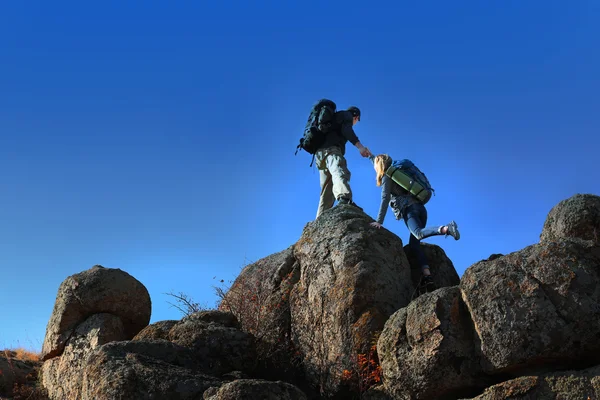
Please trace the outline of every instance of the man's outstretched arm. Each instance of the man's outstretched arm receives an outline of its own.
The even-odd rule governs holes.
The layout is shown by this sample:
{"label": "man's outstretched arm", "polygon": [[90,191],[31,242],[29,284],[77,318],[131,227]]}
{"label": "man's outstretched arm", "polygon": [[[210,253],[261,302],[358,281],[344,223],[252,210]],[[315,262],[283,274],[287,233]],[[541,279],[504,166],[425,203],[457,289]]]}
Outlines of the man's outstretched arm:
{"label": "man's outstretched arm", "polygon": [[343,136],[359,150],[361,156],[366,157],[372,155],[368,148],[362,145],[354,131],[352,126],[352,122],[351,121],[347,122],[344,122],[341,127],[341,132]]}

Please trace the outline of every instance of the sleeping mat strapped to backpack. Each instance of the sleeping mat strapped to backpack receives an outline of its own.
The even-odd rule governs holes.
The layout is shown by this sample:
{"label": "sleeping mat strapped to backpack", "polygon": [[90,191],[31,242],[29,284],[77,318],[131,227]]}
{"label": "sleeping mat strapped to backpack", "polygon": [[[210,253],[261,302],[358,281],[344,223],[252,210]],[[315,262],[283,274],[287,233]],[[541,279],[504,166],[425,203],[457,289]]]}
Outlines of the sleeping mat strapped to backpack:
{"label": "sleeping mat strapped to backpack", "polygon": [[393,162],[391,166],[386,171],[386,175],[403,188],[419,199],[425,205],[430,199],[434,191],[431,186],[427,178],[417,167],[413,162],[407,159],[401,159]]}

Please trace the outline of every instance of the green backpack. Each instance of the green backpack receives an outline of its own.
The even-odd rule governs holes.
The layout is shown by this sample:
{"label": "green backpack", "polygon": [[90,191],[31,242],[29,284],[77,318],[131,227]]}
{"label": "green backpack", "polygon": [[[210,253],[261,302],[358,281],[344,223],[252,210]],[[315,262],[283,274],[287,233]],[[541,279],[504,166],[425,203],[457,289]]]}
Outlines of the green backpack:
{"label": "green backpack", "polygon": [[389,177],[396,183],[409,192],[422,202],[424,205],[428,202],[434,192],[426,176],[418,168],[413,162],[407,159],[394,161],[390,167],[386,170],[385,174]]}

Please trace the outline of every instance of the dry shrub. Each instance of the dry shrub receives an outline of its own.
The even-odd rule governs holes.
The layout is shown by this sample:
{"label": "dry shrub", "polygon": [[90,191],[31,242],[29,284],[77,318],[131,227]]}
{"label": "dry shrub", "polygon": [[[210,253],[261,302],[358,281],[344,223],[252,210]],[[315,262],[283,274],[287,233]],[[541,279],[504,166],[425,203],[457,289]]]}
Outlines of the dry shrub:
{"label": "dry shrub", "polygon": [[39,382],[39,378],[33,377],[31,382],[15,383],[13,390],[13,400],[49,400],[48,393],[46,389]]}
{"label": "dry shrub", "polygon": [[372,387],[381,383],[382,371],[379,361],[377,351],[377,342],[381,332],[377,331],[373,335],[368,353],[357,353],[353,360],[354,367],[351,371],[347,369],[343,371],[343,380],[349,383],[354,382],[358,382],[358,390],[361,395]]}
{"label": "dry shrub", "polygon": [[244,331],[252,334],[255,338],[258,356],[257,361],[257,367],[267,371],[269,375],[276,374],[283,378],[288,372],[295,371],[297,375],[301,355],[292,341],[290,329],[291,319],[289,307],[289,296],[294,283],[297,279],[298,270],[293,269],[281,278],[281,282],[278,288],[274,289],[272,285],[264,284],[272,278],[273,271],[253,263],[251,272],[240,274],[235,281],[229,281],[229,286],[223,284],[219,287],[213,286],[219,299],[218,309],[223,311],[230,312],[236,317]]}
{"label": "dry shrub", "polygon": [[171,292],[165,294],[174,298],[176,304],[168,302],[171,306],[179,310],[185,318],[186,317],[197,312],[209,310],[210,309],[206,306],[194,301],[190,296],[182,292],[175,293]]}

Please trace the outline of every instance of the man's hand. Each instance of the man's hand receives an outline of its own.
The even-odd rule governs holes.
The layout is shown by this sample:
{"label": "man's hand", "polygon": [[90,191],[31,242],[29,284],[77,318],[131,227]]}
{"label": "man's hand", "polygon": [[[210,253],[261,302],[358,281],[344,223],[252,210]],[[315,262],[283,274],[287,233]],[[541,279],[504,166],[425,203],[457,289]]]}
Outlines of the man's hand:
{"label": "man's hand", "polygon": [[360,153],[362,157],[367,157],[372,156],[372,154],[369,149],[365,147],[359,142],[356,145],[356,146]]}
{"label": "man's hand", "polygon": [[366,158],[372,156],[372,154],[368,148],[363,147],[360,151],[361,156],[362,156]]}
{"label": "man's hand", "polygon": [[379,229],[383,226],[382,225],[376,222],[372,222],[371,224],[370,222],[370,226],[374,227],[378,229]]}

